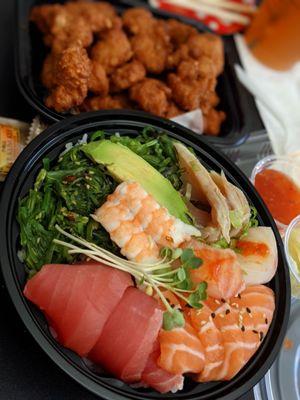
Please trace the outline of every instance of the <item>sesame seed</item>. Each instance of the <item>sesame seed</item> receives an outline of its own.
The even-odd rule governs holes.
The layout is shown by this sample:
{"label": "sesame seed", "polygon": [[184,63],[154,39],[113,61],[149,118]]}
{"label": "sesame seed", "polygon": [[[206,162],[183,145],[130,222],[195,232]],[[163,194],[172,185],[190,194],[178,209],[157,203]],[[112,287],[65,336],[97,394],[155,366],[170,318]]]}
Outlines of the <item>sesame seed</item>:
{"label": "sesame seed", "polygon": [[230,313],[230,309],[226,309],[225,314],[228,315]]}
{"label": "sesame seed", "polygon": [[263,314],[263,318],[266,318],[267,317],[265,313]]}
{"label": "sesame seed", "polygon": [[[196,313],[196,315],[200,315],[201,314],[201,310],[197,310]],[[203,322],[203,321],[202,320],[202,322]]]}
{"label": "sesame seed", "polygon": [[237,297],[240,299],[241,299],[241,295],[239,293]]}
{"label": "sesame seed", "polygon": [[253,318],[253,317],[252,313],[249,313],[249,317],[252,318]]}
{"label": "sesame seed", "polygon": [[207,321],[202,320],[200,324],[201,324],[201,326],[205,325],[207,322]]}
{"label": "sesame seed", "polygon": [[222,297],[221,301],[222,303],[226,303],[226,302]]}
{"label": "sesame seed", "polygon": [[211,313],[211,317],[214,318],[215,318],[216,314],[215,316],[215,313]]}
{"label": "sesame seed", "polygon": [[215,303],[219,305],[220,303],[220,301],[216,299],[215,298]]}
{"label": "sesame seed", "polygon": [[252,330],[253,333],[258,334],[258,331],[256,330]]}
{"label": "sesame seed", "polygon": [[260,341],[262,341],[264,336],[263,332],[261,332],[259,333],[260,339]]}
{"label": "sesame seed", "polygon": [[250,315],[251,311],[249,307],[246,307],[246,310]]}
{"label": "sesame seed", "polygon": [[266,317],[265,322],[267,325],[268,323],[268,319]]}
{"label": "sesame seed", "polygon": [[221,318],[224,318],[224,314],[219,314],[220,319]]}
{"label": "sesame seed", "polygon": [[239,308],[239,305],[236,303],[232,303],[231,306],[234,307]]}
{"label": "sesame seed", "polygon": [[242,332],[246,331],[245,330],[245,326],[243,324],[241,327]]}

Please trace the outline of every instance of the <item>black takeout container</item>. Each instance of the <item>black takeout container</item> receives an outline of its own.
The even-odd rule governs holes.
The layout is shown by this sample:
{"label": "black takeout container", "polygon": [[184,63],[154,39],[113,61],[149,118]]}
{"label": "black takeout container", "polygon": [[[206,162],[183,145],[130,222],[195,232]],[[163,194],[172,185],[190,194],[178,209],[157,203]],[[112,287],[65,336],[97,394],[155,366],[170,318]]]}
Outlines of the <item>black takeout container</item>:
{"label": "black takeout container", "polygon": [[[71,115],[70,113],[59,113],[46,107],[43,101],[47,92],[40,82],[40,74],[45,56],[49,50],[43,45],[42,35],[33,24],[29,22],[29,14],[32,7],[36,5],[48,3],[63,3],[63,0],[16,0],[16,19],[15,64],[16,75],[19,88],[27,101],[43,116],[50,122],[55,122],[63,119]],[[242,144],[251,132],[264,129],[252,95],[239,82],[234,69],[235,63],[240,63],[233,37],[224,37],[225,53],[225,69],[218,79],[217,92],[221,100],[219,108],[226,112],[227,117],[222,126],[222,134],[216,137],[207,135],[204,139],[211,143],[222,146],[230,146]],[[143,6],[149,8],[157,18],[174,18],[194,26],[200,31],[209,30],[203,24],[185,17],[158,10],[150,7],[141,1],[131,0],[114,0],[110,1],[120,13],[133,6]]]}
{"label": "black takeout container", "polygon": [[[273,219],[255,189],[243,173],[226,157],[192,132],[175,123],[140,112],[112,111],[88,113],[66,119],[53,125],[31,142],[20,155],[8,175],[3,190],[0,209],[1,215],[0,235],[1,241],[0,263],[7,288],[17,311],[27,328],[41,347],[58,366],[85,387],[104,399],[120,400],[125,399],[140,400],[165,398],[170,399],[199,400],[234,400],[252,388],[267,372],[279,351],[284,337],[289,316],[290,298],[289,274],[282,242]],[[219,171],[223,169],[228,179],[244,191],[252,205],[257,209],[261,225],[272,226],[275,235],[278,249],[278,267],[276,275],[268,285],[275,291],[276,306],[272,323],[264,341],[254,356],[232,381],[198,384],[187,378],[183,391],[162,395],[150,389],[135,389],[106,374],[97,374],[89,369],[82,359],[70,350],[64,348],[57,343],[50,333],[45,319],[40,311],[24,297],[22,291],[26,281],[24,267],[17,255],[19,244],[19,228],[16,218],[18,200],[26,195],[33,184],[38,172],[42,166],[42,158],[47,157],[54,161],[64,149],[66,143],[75,142],[86,133],[90,133],[100,129],[110,135],[117,132],[121,135],[137,135],[145,126],[151,126],[161,131],[193,148],[196,154],[207,168]]]}

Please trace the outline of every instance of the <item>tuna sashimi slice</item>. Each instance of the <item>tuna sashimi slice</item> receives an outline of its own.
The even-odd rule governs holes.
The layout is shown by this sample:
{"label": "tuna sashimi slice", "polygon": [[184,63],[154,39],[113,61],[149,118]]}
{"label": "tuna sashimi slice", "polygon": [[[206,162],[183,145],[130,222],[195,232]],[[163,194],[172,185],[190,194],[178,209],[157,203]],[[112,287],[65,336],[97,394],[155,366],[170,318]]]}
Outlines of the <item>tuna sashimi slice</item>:
{"label": "tuna sashimi slice", "polygon": [[130,275],[121,271],[100,264],[92,263],[72,265],[46,265],[31,279],[27,283],[24,290],[25,296],[43,310],[51,324],[56,332],[58,341],[63,345],[73,350],[82,356],[88,354],[97,341],[107,320],[121,299],[125,291],[132,283]]}
{"label": "tuna sashimi slice", "polygon": [[174,393],[183,388],[184,379],[183,375],[177,374],[172,374],[164,370],[157,365],[157,360],[160,354],[160,349],[158,339],[155,343],[153,350],[148,359],[144,370],[141,379],[142,383],[156,390],[161,393],[166,393],[170,391]]}
{"label": "tuna sashimi slice", "polygon": [[136,382],[141,380],[141,376],[162,324],[162,312],[157,301],[139,290],[132,287],[127,289],[122,299],[108,320],[96,345],[89,355],[89,358],[95,362],[100,364],[110,372],[119,378],[127,382]]}

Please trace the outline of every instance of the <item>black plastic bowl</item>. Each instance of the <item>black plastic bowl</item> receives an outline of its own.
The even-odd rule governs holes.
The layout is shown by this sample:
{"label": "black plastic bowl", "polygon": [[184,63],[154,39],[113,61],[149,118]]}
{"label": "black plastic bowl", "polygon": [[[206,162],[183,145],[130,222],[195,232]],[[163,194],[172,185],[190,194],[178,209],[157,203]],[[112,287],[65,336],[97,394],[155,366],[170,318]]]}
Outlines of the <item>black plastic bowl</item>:
{"label": "black plastic bowl", "polygon": [[[274,360],[281,346],[288,322],[290,302],[290,289],[288,268],[285,260],[282,242],[272,218],[250,182],[237,167],[222,154],[190,131],[177,124],[139,112],[128,112],[111,111],[89,113],[67,119],[50,127],[31,143],[21,154],[10,171],[4,186],[1,203],[1,224],[0,228],[1,246],[0,261],[6,285],[16,308],[27,328],[45,352],[55,361],[58,366],[86,388],[105,399],[158,399],[163,398],[193,400],[215,400],[219,399],[234,400],[252,388],[265,374]],[[209,168],[218,171],[222,168],[231,182],[242,188],[251,203],[257,208],[261,225],[271,226],[275,233],[278,249],[278,271],[269,286],[274,290],[276,298],[276,306],[272,323],[265,339],[255,355],[235,378],[228,382],[215,382],[207,384],[198,384],[187,378],[183,391],[173,394],[162,395],[149,389],[134,389],[106,374],[97,374],[89,369],[80,357],[59,345],[50,334],[46,321],[40,311],[23,296],[22,292],[26,279],[24,266],[18,259],[17,252],[19,241],[19,228],[16,218],[19,197],[23,197],[32,186],[38,171],[42,166],[42,159],[47,156],[53,161],[62,151],[67,142],[75,142],[85,133],[90,133],[100,128],[109,134],[115,133],[135,135],[147,126],[152,126],[193,148],[201,161]]]}

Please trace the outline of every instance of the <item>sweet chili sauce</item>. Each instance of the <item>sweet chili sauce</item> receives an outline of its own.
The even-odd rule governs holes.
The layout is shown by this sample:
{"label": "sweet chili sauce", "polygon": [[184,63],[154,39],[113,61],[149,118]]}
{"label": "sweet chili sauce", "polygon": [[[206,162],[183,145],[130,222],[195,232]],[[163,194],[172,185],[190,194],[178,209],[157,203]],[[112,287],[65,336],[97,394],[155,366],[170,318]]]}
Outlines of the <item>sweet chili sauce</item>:
{"label": "sweet chili sauce", "polygon": [[274,218],[281,223],[288,225],[296,216],[300,214],[300,188],[285,174],[279,171],[272,169],[265,169],[257,174],[255,177],[255,186],[265,202]]}
{"label": "sweet chili sauce", "polygon": [[252,255],[256,256],[265,257],[269,254],[269,248],[265,243],[261,243],[244,240],[238,240],[236,246],[236,247],[240,252],[242,255],[246,257]]}

